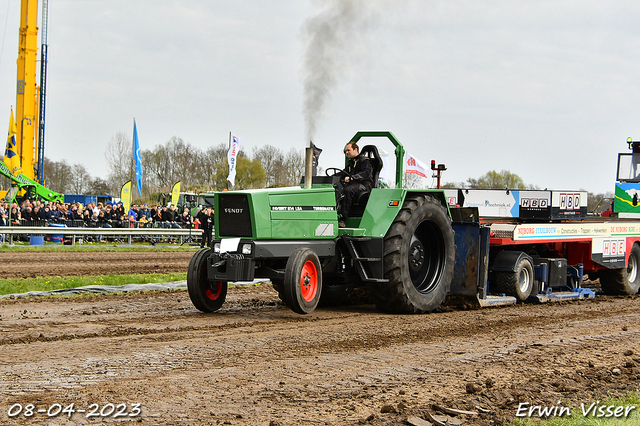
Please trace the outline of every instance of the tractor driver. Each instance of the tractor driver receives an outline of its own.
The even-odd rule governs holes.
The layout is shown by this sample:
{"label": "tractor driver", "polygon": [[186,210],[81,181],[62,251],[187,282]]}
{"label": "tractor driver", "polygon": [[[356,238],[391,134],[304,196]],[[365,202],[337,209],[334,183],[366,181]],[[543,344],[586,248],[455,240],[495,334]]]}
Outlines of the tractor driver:
{"label": "tractor driver", "polygon": [[346,167],[341,174],[344,178],[343,196],[340,201],[340,210],[342,218],[339,222],[339,227],[346,227],[345,221],[349,216],[353,202],[362,193],[369,193],[373,185],[373,166],[368,157],[359,154],[359,148],[356,142],[352,141],[346,144],[344,151],[349,160]]}

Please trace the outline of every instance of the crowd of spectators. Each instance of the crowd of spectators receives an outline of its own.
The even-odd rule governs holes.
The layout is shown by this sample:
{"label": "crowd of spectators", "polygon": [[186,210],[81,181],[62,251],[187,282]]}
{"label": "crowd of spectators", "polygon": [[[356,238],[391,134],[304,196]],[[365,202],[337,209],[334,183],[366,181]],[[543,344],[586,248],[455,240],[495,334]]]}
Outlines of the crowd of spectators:
{"label": "crowd of spectators", "polygon": [[151,205],[150,208],[147,204],[133,205],[127,213],[121,201],[114,204],[109,203],[93,202],[84,206],[79,203],[67,203],[24,200],[20,205],[14,203],[10,205],[6,202],[0,204],[0,226],[14,225],[31,226],[46,226],[52,224],[63,224],[67,226],[84,227],[126,228],[131,227],[155,227],[185,229],[193,228],[199,225],[199,220],[191,216],[189,209],[185,208],[183,212],[178,213],[174,205],[167,206]]}

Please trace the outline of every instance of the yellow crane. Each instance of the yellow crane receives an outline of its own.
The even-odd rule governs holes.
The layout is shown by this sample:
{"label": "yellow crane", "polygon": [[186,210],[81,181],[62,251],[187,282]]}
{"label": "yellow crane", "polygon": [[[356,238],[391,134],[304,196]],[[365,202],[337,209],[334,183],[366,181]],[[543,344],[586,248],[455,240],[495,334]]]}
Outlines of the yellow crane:
{"label": "yellow crane", "polygon": [[36,84],[37,56],[37,41],[38,31],[37,22],[38,0],[21,0],[21,17],[19,35],[19,54],[17,62],[16,116],[17,134],[17,147],[20,158],[21,171],[13,171],[14,175],[21,173],[35,181],[38,162],[38,134],[36,130],[39,126],[38,104],[39,88]]}
{"label": "yellow crane", "polygon": [[40,87],[36,85],[37,51],[37,43],[38,31],[37,22],[38,0],[21,0],[21,17],[19,35],[19,53],[17,63],[16,116],[16,153],[21,161],[12,161],[10,169],[4,161],[0,161],[0,173],[11,180],[11,188],[7,191],[0,191],[0,195],[7,201],[13,202],[19,196],[23,198],[39,198],[55,201],[63,201],[63,195],[43,187],[44,134],[45,90],[46,84],[48,0],[42,0],[43,24],[41,54]]}

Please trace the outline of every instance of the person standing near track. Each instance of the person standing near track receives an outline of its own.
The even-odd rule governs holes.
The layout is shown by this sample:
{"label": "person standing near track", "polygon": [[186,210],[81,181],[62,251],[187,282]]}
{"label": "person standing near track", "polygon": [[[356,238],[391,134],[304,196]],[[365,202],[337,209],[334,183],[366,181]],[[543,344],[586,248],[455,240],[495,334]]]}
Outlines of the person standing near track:
{"label": "person standing near track", "polygon": [[203,231],[201,243],[201,248],[211,245],[213,224],[214,217],[213,216],[211,207],[205,207],[197,214],[196,218],[199,222],[200,226]]}

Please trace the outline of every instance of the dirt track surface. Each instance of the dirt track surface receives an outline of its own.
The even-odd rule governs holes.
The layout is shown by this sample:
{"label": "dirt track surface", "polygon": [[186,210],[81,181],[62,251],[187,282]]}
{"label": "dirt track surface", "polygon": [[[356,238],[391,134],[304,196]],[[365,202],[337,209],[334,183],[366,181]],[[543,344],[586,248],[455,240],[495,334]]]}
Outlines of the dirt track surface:
{"label": "dirt track surface", "polygon": [[[463,311],[450,309],[424,316],[380,315],[370,304],[318,310],[307,316],[297,315],[281,304],[270,284],[247,287],[231,287],[226,303],[218,313],[202,314],[193,307],[185,290],[93,296],[0,300],[0,424],[109,424],[126,421],[157,425],[301,425],[397,425],[412,417],[428,419],[430,414],[443,415],[433,405],[479,412],[475,415],[454,415],[448,424],[490,425],[513,419],[521,402],[544,406],[560,405],[570,407],[574,417],[580,415],[580,402],[589,405],[610,394],[623,394],[638,387],[640,376],[640,298],[600,298],[596,300]],[[123,414],[135,413],[137,403],[142,411],[135,417],[113,417],[110,404]],[[73,404],[73,415],[47,416]],[[27,404],[36,405],[33,417],[24,417]],[[86,417],[94,408],[96,417]]]}
{"label": "dirt track surface", "polygon": [[0,252],[0,278],[20,278],[42,276],[84,276],[114,274],[157,273],[185,272],[190,259],[195,250],[179,247],[168,251],[103,251],[97,252],[81,251],[35,251],[13,252]]}

